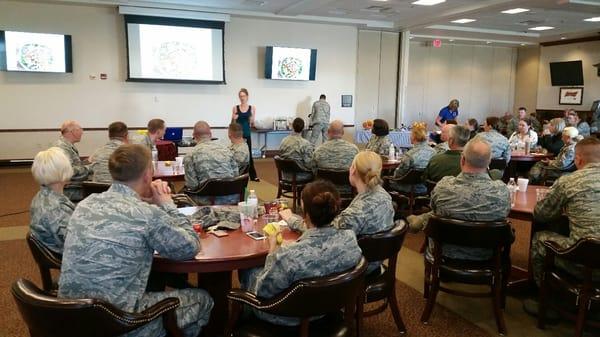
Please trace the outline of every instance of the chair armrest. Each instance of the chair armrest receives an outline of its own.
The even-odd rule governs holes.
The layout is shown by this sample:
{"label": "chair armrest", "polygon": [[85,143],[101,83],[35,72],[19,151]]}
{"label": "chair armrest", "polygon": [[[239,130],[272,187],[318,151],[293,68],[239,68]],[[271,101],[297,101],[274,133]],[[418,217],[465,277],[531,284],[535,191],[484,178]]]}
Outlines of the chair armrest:
{"label": "chair armrest", "polygon": [[567,253],[569,252],[571,247],[564,248],[554,241],[547,240],[543,242],[543,243],[545,247],[546,251],[547,254],[558,255],[562,255]]}
{"label": "chair armrest", "polygon": [[179,299],[174,297],[170,297],[160,301],[148,308],[139,313],[149,319],[153,319],[166,313],[174,310],[179,307],[180,303]]}
{"label": "chair armrest", "polygon": [[235,302],[246,304],[254,308],[259,308],[264,304],[256,296],[256,295],[248,291],[240,289],[232,289],[227,296],[230,301]]}

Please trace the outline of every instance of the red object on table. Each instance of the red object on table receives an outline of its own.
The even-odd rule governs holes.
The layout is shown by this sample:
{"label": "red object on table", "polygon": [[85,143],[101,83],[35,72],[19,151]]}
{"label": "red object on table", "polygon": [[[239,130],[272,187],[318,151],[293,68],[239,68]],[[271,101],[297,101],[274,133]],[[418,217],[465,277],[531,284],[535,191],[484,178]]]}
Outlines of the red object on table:
{"label": "red object on table", "polygon": [[174,161],[178,154],[177,146],[172,142],[170,141],[161,140],[157,140],[155,144],[158,154],[158,160],[161,161]]}

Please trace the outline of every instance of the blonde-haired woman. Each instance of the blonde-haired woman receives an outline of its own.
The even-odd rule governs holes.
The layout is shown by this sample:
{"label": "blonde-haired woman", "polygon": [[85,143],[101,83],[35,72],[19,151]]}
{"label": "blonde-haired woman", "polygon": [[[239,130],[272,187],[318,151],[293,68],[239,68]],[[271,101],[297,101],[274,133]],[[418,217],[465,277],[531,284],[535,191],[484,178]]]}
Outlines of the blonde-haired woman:
{"label": "blonde-haired woman", "polygon": [[541,147],[546,149],[550,153],[556,155],[558,154],[564,145],[562,138],[562,132],[565,127],[565,122],[563,118],[553,118],[549,124],[548,129],[544,130],[543,137],[540,138],[538,143]]}
{"label": "blonde-haired woman", "polygon": [[36,155],[31,169],[33,177],[40,185],[40,190],[32,200],[30,208],[30,231],[33,236],[41,242],[49,249],[58,254],[62,254],[65,239],[67,230],[67,225],[75,207],[75,206],[63,193],[63,188],[70,180],[73,174],[73,170],[69,159],[65,153],[59,147],[51,147],[50,149],[40,152]]}
{"label": "blonde-haired woman", "polygon": [[580,136],[577,128],[573,127],[567,127],[563,129],[562,138],[564,145],[555,159],[550,160],[545,159],[535,164],[530,171],[529,178],[532,183],[539,183],[543,177],[558,178],[563,174],[572,170],[575,168],[575,146],[582,137]]}
{"label": "blonde-haired woman", "polygon": [[[399,178],[405,175],[412,170],[424,170],[427,166],[430,160],[436,153],[435,149],[431,148],[428,143],[428,135],[425,123],[414,123],[411,132],[411,143],[414,144],[412,148],[399,158],[400,163],[394,172],[394,178]],[[397,191],[408,192],[410,191],[410,186],[399,184],[395,182],[392,182],[391,187]],[[426,186],[421,184],[416,187],[416,192],[426,192]]]}

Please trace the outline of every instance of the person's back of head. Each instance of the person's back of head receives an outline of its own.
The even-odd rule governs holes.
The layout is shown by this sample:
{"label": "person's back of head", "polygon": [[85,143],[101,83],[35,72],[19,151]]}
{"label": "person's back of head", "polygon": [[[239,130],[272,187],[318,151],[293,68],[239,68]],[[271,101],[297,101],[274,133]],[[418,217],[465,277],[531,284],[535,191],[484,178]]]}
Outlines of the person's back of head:
{"label": "person's back of head", "polygon": [[355,171],[357,177],[369,188],[373,188],[382,183],[381,175],[382,165],[382,161],[381,156],[374,152],[370,151],[361,151],[355,156],[351,165],[350,172],[351,176]]}
{"label": "person's back of head", "polygon": [[231,123],[228,128],[228,135],[230,139],[241,139],[243,136],[243,128],[241,124],[237,123]]}
{"label": "person's back of head", "polygon": [[62,149],[56,147],[52,147],[44,151],[37,153],[32,164],[31,171],[34,178],[38,184],[47,186],[56,183],[65,183],[69,181],[74,173],[69,159]]}
{"label": "person's back of head", "polygon": [[193,131],[193,138],[197,140],[209,139],[213,136],[212,135],[210,127],[208,123],[204,121],[199,121],[195,123]]}
{"label": "person's back of head", "polygon": [[500,131],[500,120],[498,117],[494,116],[491,116],[486,118],[486,124],[491,130]]}
{"label": "person's back of head", "polygon": [[554,118],[550,120],[550,124],[552,125],[555,130],[555,133],[562,133],[565,127],[565,122],[564,118]]}
{"label": "person's back of head", "polygon": [[326,95],[325,94],[321,94],[319,98],[321,100],[326,100]]}
{"label": "person's back of head", "polygon": [[118,121],[110,124],[108,128],[109,139],[119,139],[125,141],[128,137],[128,128],[126,124],[122,122]]}
{"label": "person's back of head", "polygon": [[313,226],[318,227],[323,227],[330,224],[340,211],[340,198],[339,193],[336,188],[330,181],[318,180],[308,184],[303,188],[301,198],[302,200],[305,217],[308,216]]}
{"label": "person's back of head", "polygon": [[465,145],[462,155],[461,164],[461,168],[462,172],[467,173],[479,173],[486,172],[488,168],[491,161],[491,148],[489,144],[485,141],[478,138],[474,138]]}
{"label": "person's back of head", "polygon": [[463,126],[457,125],[450,130],[448,141],[448,144],[451,150],[459,150],[463,148],[468,142],[470,138],[470,133],[469,129]]}
{"label": "person's back of head", "polygon": [[343,137],[344,133],[344,123],[339,120],[335,120],[330,123],[328,131],[329,137],[331,139],[340,139]]}
{"label": "person's back of head", "polygon": [[569,126],[564,128],[562,132],[563,140],[566,138],[569,142],[574,143],[582,139],[584,137],[580,137],[579,132],[579,131],[576,127],[572,126]]}
{"label": "person's back of head", "polygon": [[134,182],[142,178],[147,171],[151,169],[151,163],[152,159],[150,150],[145,146],[137,144],[127,144],[121,146],[114,151],[110,157],[108,165],[110,173],[114,181],[125,183],[129,183]]}
{"label": "person's back of head", "polygon": [[428,137],[427,128],[426,124],[422,122],[416,122],[412,124],[411,134],[411,138],[415,141],[413,142],[420,143],[426,141],[427,141]]}
{"label": "person's back of head", "polygon": [[588,164],[596,163],[600,163],[600,139],[593,137],[588,137],[578,142],[575,148],[575,163],[577,168],[580,169],[584,167]]}
{"label": "person's back of head", "polygon": [[387,121],[386,121],[382,119],[376,119],[373,121],[372,132],[373,134],[377,136],[385,136],[389,134],[389,127]]}
{"label": "person's back of head", "polygon": [[152,119],[148,122],[147,126],[147,130],[149,134],[155,134],[160,131],[164,131],[165,129],[165,121],[161,119]]}
{"label": "person's back of head", "polygon": [[303,131],[305,124],[304,120],[301,118],[295,118],[293,121],[292,125],[294,132],[299,133],[300,133]]}
{"label": "person's back of head", "polygon": [[467,123],[472,129],[473,130],[477,130],[479,127],[478,121],[476,119],[472,118],[468,119]]}

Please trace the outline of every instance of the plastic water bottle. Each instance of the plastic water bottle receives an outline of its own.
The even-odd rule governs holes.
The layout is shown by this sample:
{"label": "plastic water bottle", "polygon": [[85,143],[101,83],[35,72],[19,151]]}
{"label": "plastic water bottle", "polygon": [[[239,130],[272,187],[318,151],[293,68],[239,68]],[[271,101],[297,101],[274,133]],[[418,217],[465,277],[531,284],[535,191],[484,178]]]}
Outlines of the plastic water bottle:
{"label": "plastic water bottle", "polygon": [[253,218],[257,218],[258,214],[258,200],[255,190],[250,190],[246,200],[247,204],[253,206]]}
{"label": "plastic water bottle", "polygon": [[390,144],[388,156],[389,160],[395,160],[395,148],[393,144]]}
{"label": "plastic water bottle", "polygon": [[509,190],[510,199],[511,205],[511,207],[514,207],[515,203],[516,193],[518,189],[518,187],[514,179],[515,178],[510,178],[510,179],[507,185]]}

